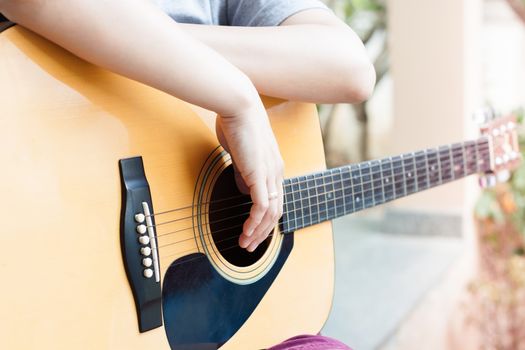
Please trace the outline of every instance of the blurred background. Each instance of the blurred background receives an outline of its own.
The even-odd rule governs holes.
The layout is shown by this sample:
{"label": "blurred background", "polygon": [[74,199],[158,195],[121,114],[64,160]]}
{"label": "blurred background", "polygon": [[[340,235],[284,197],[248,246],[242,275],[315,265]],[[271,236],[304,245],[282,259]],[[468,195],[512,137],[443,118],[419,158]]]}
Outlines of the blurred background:
{"label": "blurred background", "polygon": [[[525,168],[519,168],[508,182],[490,189],[480,189],[475,176],[372,209],[334,222],[336,258],[336,284],[334,304],[322,334],[340,339],[357,350],[378,349],[386,350],[401,349],[525,349],[525,263],[523,238],[525,234]],[[522,118],[525,92],[525,0],[326,0],[327,4],[361,36],[375,65],[378,78],[374,96],[364,104],[319,106],[328,165],[335,166],[399,154],[478,137],[478,127],[471,116],[482,107],[489,106],[499,114],[517,113]]]}

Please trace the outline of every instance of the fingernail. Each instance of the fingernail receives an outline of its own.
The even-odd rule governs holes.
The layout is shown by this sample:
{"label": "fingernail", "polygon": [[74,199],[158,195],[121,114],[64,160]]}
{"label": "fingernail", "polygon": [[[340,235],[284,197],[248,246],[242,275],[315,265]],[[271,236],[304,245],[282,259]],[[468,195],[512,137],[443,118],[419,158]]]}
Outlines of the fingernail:
{"label": "fingernail", "polygon": [[247,241],[243,239],[242,238],[239,242],[239,246],[244,249],[245,247],[246,249],[249,245]]}
{"label": "fingernail", "polygon": [[248,246],[247,251],[251,253],[252,252],[257,248],[257,244],[252,244]]}
{"label": "fingernail", "polygon": [[253,231],[255,230],[251,229],[246,232],[246,236],[250,237],[253,233]]}

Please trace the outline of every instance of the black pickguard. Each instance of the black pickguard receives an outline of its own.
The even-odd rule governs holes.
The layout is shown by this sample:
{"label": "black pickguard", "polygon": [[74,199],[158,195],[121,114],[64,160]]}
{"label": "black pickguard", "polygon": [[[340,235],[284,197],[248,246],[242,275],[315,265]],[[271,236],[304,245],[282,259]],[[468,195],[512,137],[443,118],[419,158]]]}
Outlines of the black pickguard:
{"label": "black pickguard", "polygon": [[192,254],[179,259],[173,262],[164,276],[163,289],[163,312],[165,328],[171,348],[175,350],[206,350],[217,349],[231,338],[250,316],[274,281],[289,255],[293,246],[293,234],[285,234],[281,249],[274,265],[263,278],[254,283],[247,285],[238,285],[223,278],[213,267],[203,254]]}

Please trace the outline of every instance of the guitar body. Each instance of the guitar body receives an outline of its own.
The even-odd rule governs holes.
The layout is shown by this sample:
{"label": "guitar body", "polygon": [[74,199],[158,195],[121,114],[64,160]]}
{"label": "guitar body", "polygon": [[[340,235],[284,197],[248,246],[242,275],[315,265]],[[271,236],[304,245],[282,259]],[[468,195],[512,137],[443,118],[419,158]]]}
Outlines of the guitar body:
{"label": "guitar body", "polygon": [[[331,225],[327,222],[286,235],[274,234],[257,259],[246,266],[238,266],[207,247],[208,234],[194,228],[201,225],[209,230],[214,220],[195,222],[195,205],[211,198],[229,184],[219,176],[228,173],[229,157],[221,151],[214,132],[214,115],[156,90],[90,65],[18,25],[0,33],[0,106],[2,180],[0,184],[2,220],[0,274],[3,282],[0,305],[0,349],[214,349],[256,349],[268,347],[295,335],[319,332],[329,314],[333,291],[333,247]],[[156,216],[162,292],[163,326],[139,333],[135,303],[123,260],[121,241],[122,190],[119,160],[141,156],[155,212],[192,207]],[[264,99],[286,166],[286,178],[321,170],[325,165],[318,119],[314,105]],[[181,345],[185,339],[197,339],[198,346]],[[161,227],[162,221],[174,221]]]}

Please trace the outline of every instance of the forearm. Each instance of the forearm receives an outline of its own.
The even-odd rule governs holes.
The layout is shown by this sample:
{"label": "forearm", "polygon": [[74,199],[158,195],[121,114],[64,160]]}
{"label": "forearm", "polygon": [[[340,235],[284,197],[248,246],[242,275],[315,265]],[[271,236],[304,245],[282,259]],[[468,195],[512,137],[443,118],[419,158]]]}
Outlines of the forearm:
{"label": "forearm", "polygon": [[256,92],[250,81],[242,72],[220,55],[186,33],[166,15],[144,0],[115,1],[73,0],[40,1],[36,0],[0,0],[0,11],[12,20],[46,37],[86,60],[171,94],[192,103],[225,115],[234,115],[239,108],[244,108],[256,99]]}
{"label": "forearm", "polygon": [[320,24],[307,24],[287,25],[276,27],[235,27],[182,24],[182,28],[188,33],[217,51],[249,76],[259,92],[263,94],[287,99],[325,103],[348,102],[358,102],[369,97],[375,81],[373,68],[359,39],[349,28],[337,27]]}

